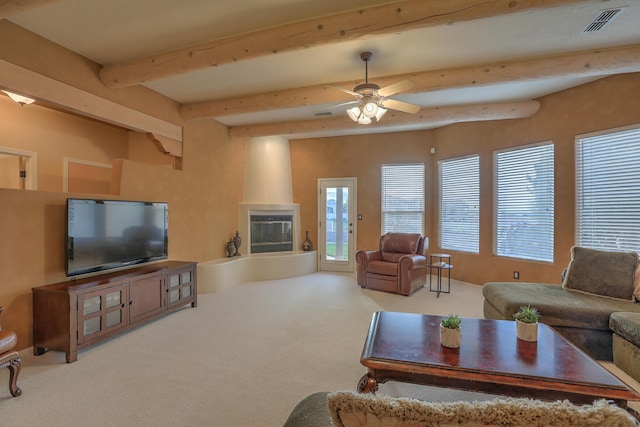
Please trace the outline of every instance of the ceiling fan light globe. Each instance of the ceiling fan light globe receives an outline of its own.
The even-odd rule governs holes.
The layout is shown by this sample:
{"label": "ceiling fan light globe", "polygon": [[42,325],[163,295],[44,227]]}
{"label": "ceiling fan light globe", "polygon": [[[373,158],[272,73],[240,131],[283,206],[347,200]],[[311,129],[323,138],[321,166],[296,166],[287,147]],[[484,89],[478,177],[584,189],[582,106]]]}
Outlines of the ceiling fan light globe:
{"label": "ceiling fan light globe", "polygon": [[376,120],[379,121],[384,115],[387,111],[387,109],[379,107],[377,112],[375,116]]}
{"label": "ceiling fan light globe", "polygon": [[360,115],[360,111],[359,107],[356,106],[349,109],[347,111],[348,116],[355,122],[358,122],[358,119]]}
{"label": "ceiling fan light globe", "polygon": [[375,117],[379,109],[375,102],[367,102],[363,107],[362,111],[365,116],[369,118],[371,118]]}
{"label": "ceiling fan light globe", "polygon": [[358,123],[361,124],[369,124],[372,122],[370,118],[363,114],[358,118]]}

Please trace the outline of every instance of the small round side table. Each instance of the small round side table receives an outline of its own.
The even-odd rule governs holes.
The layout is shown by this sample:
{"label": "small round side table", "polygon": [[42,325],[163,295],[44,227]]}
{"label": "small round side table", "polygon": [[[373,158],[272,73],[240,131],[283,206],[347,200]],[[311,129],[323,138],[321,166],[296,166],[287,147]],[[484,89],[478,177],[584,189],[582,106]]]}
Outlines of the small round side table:
{"label": "small round side table", "polygon": [[[431,292],[437,292],[437,297],[439,298],[440,293],[450,293],[451,270],[453,267],[451,264],[451,258],[450,254],[438,253],[429,255],[429,287]],[[442,278],[444,269],[447,271],[447,288],[445,292],[442,287]],[[432,278],[433,280],[432,272],[435,268],[436,272],[436,288],[434,289],[432,285]]]}

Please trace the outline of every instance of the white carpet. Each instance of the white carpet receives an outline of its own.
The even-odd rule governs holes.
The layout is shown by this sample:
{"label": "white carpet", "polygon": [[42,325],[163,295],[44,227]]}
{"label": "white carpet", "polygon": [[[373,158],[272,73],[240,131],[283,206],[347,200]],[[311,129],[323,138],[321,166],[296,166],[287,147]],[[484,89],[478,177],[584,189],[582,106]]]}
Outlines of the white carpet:
{"label": "white carpet", "polygon": [[[23,367],[18,383],[24,394],[12,399],[8,391],[8,369],[0,370],[0,424],[17,426],[281,426],[296,403],[307,395],[317,391],[354,390],[359,379],[367,370],[358,362],[372,313],[378,310],[439,314],[457,313],[465,317],[482,317],[482,298],[479,286],[452,281],[452,293],[439,296],[425,288],[408,297],[361,289],[356,285],[354,275],[341,273],[317,273],[293,279],[245,283],[214,293],[199,295],[198,307],[185,309],[80,352],[77,363],[66,364],[63,352],[50,352],[36,358],[29,349],[22,351]],[[484,399],[492,396],[396,383],[381,384],[380,393],[438,400],[457,400],[461,395]]]}

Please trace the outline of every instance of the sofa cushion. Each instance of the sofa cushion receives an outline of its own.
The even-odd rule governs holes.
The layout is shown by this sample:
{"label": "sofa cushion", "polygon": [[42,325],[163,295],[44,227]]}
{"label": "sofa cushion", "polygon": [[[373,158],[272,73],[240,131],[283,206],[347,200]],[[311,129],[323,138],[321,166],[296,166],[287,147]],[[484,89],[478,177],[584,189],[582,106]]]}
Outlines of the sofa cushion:
{"label": "sofa cushion", "polygon": [[506,398],[486,401],[428,402],[407,398],[394,398],[382,395],[365,394],[343,391],[329,394],[327,398],[328,406],[334,427],[363,427],[367,426],[390,427],[463,426],[584,426],[588,425],[607,426],[636,426],[633,417],[624,410],[603,400],[597,401],[590,405],[576,406],[567,401],[544,402],[525,398]]}
{"label": "sofa cushion", "polygon": [[387,233],[381,237],[380,248],[383,260],[389,262],[397,262],[401,256],[408,254],[416,254],[419,246],[421,235],[419,234],[405,233]]}
{"label": "sofa cushion", "polygon": [[611,315],[609,323],[611,330],[640,348],[640,313],[626,312],[616,312]]}
{"label": "sofa cushion", "polygon": [[635,273],[638,266],[638,254],[634,252],[618,252],[597,250],[575,246],[571,248],[571,259],[562,286],[569,291],[584,293],[603,297],[633,301],[634,297]]}
{"label": "sofa cushion", "polygon": [[367,272],[370,273],[388,276],[398,276],[398,268],[399,264],[397,263],[381,261],[369,261]]}

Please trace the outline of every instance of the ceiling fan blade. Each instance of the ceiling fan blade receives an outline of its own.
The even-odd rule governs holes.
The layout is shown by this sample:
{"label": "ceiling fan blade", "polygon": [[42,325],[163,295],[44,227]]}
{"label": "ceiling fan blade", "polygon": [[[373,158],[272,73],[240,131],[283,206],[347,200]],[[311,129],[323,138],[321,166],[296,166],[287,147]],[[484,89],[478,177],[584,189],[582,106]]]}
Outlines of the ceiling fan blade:
{"label": "ceiling fan blade", "polygon": [[333,85],[328,85],[326,86],[334,88],[351,95],[356,97],[361,98],[362,96],[361,94],[354,92],[350,90],[345,89],[341,87]]}
{"label": "ceiling fan blade", "polygon": [[382,99],[378,104],[384,108],[386,108],[413,114],[417,113],[421,107],[418,105],[395,100],[391,99]]}
{"label": "ceiling fan blade", "polygon": [[354,100],[350,101],[331,106],[321,111],[329,111],[334,110],[341,107],[358,103],[360,103],[360,100]]}
{"label": "ceiling fan blade", "polygon": [[416,85],[412,81],[407,79],[404,79],[382,88],[377,91],[378,95],[385,97],[393,95],[410,89]]}

